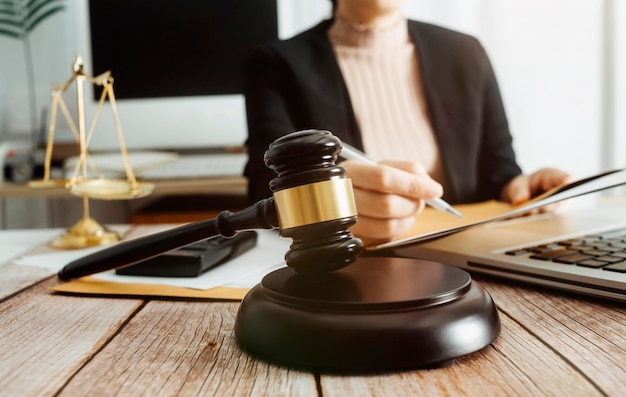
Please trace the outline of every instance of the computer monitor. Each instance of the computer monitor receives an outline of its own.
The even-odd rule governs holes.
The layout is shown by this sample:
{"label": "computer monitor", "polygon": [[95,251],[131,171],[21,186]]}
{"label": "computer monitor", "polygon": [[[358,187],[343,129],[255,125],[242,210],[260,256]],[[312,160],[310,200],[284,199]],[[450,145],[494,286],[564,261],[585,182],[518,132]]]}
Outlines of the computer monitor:
{"label": "computer monitor", "polygon": [[[190,149],[240,146],[244,144],[247,134],[243,88],[243,63],[253,46],[278,38],[278,17],[277,0],[180,0],[175,2],[163,0],[128,1],[124,0],[82,0],[75,3],[78,50],[84,59],[87,73],[95,76],[108,70],[112,73],[117,105],[126,145],[131,149]],[[116,150],[119,146],[114,121],[106,104],[89,145],[89,150]],[[85,110],[88,121],[96,112],[98,92],[91,84],[85,84]]]}

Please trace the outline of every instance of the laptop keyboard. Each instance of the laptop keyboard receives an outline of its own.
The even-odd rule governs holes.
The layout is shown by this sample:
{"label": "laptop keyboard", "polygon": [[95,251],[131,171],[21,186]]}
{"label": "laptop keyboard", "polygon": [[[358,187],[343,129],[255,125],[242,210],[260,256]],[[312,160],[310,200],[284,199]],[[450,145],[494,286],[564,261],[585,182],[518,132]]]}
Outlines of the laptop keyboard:
{"label": "laptop keyboard", "polygon": [[533,246],[507,251],[506,255],[519,256],[524,255],[537,260],[548,261],[575,266],[580,266],[622,273],[626,273],[626,229],[621,229],[604,233],[557,241],[551,243]]}
{"label": "laptop keyboard", "polygon": [[181,155],[176,161],[144,171],[138,176],[142,179],[151,180],[168,179],[191,178],[216,177],[221,176],[238,176],[242,175],[248,158],[246,153],[218,153],[214,154],[194,155]]}

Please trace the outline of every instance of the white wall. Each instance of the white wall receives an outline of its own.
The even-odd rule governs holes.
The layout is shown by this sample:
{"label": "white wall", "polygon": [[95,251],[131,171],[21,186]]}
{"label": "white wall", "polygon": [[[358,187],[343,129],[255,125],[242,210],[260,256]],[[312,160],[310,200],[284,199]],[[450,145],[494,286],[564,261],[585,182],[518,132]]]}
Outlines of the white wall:
{"label": "white wall", "polygon": [[[609,2],[612,6],[610,10],[613,16],[612,21],[612,27],[614,32],[612,66],[611,70],[613,79],[606,82],[609,87],[613,87],[612,95],[611,118],[612,122],[609,126],[613,129],[606,134],[610,137],[605,144],[606,151],[610,153],[607,157],[611,160],[606,166],[609,168],[626,168],[626,72],[626,29],[626,1],[622,0],[614,0]],[[626,186],[612,191],[614,195],[626,196]]]}
{"label": "white wall", "polygon": [[614,137],[615,141],[614,150],[615,162],[615,166],[626,167],[626,68],[626,0],[615,1],[614,17],[615,41],[615,53],[614,74],[615,80],[614,84],[615,90],[615,103],[614,107],[615,131]]}
{"label": "white wall", "polygon": [[523,169],[530,172],[544,166],[559,166],[579,176],[584,176],[599,171],[601,167],[602,89],[602,31],[603,17],[601,0],[408,0],[406,4],[408,15],[463,31],[478,37],[486,48],[496,71],[508,115],[518,159]]}
{"label": "white wall", "polygon": [[[70,53],[73,46],[69,46],[73,38],[72,26],[68,23],[69,15],[67,10],[56,14],[43,22],[33,30],[29,37],[32,48],[33,63],[35,75],[37,110],[37,129],[40,125],[43,112],[50,107],[50,94],[53,83],[63,83],[69,78],[74,54]],[[0,34],[0,139],[7,135],[18,135],[29,136],[31,129],[31,122],[29,108],[29,93],[26,74],[26,61],[23,42]]]}
{"label": "white wall", "polygon": [[332,12],[330,0],[277,0],[279,25],[279,37],[285,39],[290,37],[301,31],[313,26],[321,20],[329,18]]}

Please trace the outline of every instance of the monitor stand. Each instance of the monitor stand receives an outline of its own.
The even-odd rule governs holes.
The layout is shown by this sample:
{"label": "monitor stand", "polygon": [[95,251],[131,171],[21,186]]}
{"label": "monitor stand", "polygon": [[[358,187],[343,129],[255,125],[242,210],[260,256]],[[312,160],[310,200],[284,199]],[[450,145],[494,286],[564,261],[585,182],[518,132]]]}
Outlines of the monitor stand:
{"label": "monitor stand", "polygon": [[491,296],[464,271],[455,267],[435,262],[404,258],[380,257],[361,257],[344,269],[321,275],[300,275],[290,268],[280,269],[269,274],[244,297],[236,319],[235,332],[239,345],[248,352],[265,360],[286,366],[307,369],[344,372],[375,371],[441,367],[451,364],[455,358],[480,350],[495,340],[500,331],[499,317]]}

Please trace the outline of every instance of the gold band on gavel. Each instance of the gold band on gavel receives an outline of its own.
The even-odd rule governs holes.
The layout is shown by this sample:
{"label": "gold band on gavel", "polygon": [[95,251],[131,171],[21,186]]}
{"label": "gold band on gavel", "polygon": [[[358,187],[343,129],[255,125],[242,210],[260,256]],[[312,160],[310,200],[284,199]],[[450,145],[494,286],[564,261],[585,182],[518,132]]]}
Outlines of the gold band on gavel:
{"label": "gold band on gavel", "polygon": [[358,215],[357,211],[351,181],[348,177],[343,179],[335,179],[284,189],[273,194],[274,199],[277,210],[280,228],[285,229]]}

